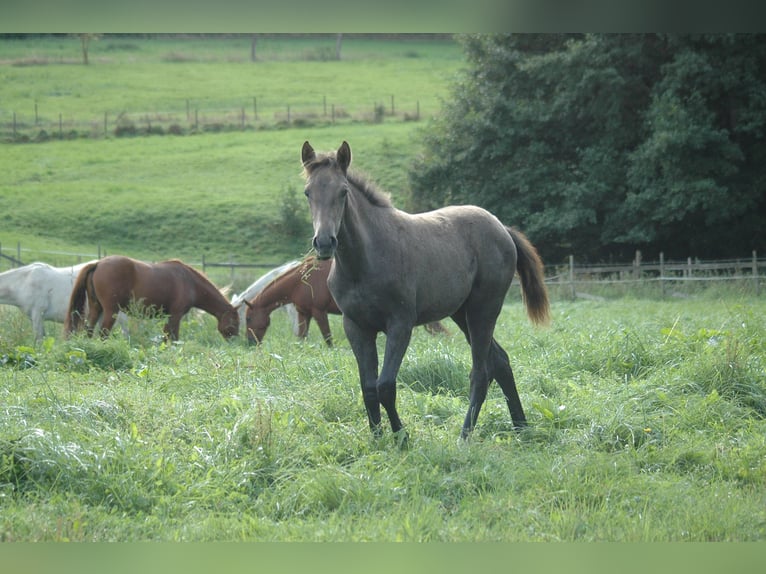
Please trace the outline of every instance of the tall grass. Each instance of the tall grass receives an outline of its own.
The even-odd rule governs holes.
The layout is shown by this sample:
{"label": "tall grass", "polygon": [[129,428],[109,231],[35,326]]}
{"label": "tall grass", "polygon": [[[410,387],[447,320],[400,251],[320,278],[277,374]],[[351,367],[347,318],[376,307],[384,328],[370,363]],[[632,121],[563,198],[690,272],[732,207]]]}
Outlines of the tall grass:
{"label": "tall grass", "polygon": [[[473,437],[466,444],[456,440],[467,405],[468,349],[459,333],[435,337],[417,329],[399,378],[400,411],[413,441],[402,451],[389,432],[374,440],[367,427],[353,358],[335,316],[331,323],[339,344],[328,350],[315,329],[306,342],[296,342],[284,317],[276,315],[268,338],[258,349],[222,341],[210,317],[194,317],[183,326],[184,341],[170,345],[156,341],[150,323],[127,338],[117,332],[105,342],[54,337],[37,348],[26,348],[32,364],[7,361],[0,369],[0,505],[0,535],[5,540],[329,540],[489,541],[572,540],[654,541],[761,540],[766,536],[765,305],[757,298],[738,300],[555,302],[552,327],[541,330],[527,324],[520,303],[506,305],[496,335],[509,351],[531,428],[516,433],[497,386],[493,386]],[[0,356],[8,356],[26,341],[25,324],[5,307],[0,325]]]}

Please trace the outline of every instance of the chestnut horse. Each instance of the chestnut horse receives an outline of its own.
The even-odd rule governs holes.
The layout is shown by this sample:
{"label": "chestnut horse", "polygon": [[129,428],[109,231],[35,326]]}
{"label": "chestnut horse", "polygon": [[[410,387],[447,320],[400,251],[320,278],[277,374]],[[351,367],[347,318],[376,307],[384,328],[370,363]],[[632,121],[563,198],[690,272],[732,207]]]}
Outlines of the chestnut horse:
{"label": "chestnut horse", "polygon": [[[298,337],[306,338],[310,322],[314,318],[327,345],[331,347],[333,342],[327,314],[341,314],[327,286],[327,278],[332,264],[332,260],[320,260],[312,256],[305,259],[301,264],[289,268],[270,282],[250,301],[244,301],[247,306],[245,318],[247,336],[249,343],[257,343],[261,342],[270,323],[270,314],[276,309],[293,303],[298,316]],[[424,326],[432,334],[448,332],[439,321]]]}
{"label": "chestnut horse", "polygon": [[[543,265],[535,248],[521,232],[506,226],[488,211],[474,205],[452,206],[414,215],[395,209],[388,196],[349,169],[352,151],[345,140],[336,152],[318,155],[307,141],[302,145],[301,158],[306,182],[305,189],[314,229],[313,246],[319,259],[335,258],[327,283],[343,315],[343,325],[358,366],[363,397],[370,427],[376,435],[380,433],[381,405],[385,408],[392,430],[397,434],[403,427],[396,408],[396,379],[415,326],[451,316],[471,346],[472,363],[468,409],[460,435],[466,439],[474,428],[491,380],[496,380],[501,387],[515,428],[525,426],[526,420],[507,353],[494,338],[494,330],[514,274],[518,273],[528,317],[535,323],[546,323],[549,317],[549,300],[544,282]],[[386,333],[385,355],[379,374],[376,339],[379,332]],[[399,436],[403,443],[407,438],[406,431]]]}
{"label": "chestnut horse", "polygon": [[236,336],[239,330],[239,313],[227,300],[214,284],[198,271],[178,260],[172,260],[155,263],[147,263],[123,256],[114,255],[84,266],[74,282],[65,323],[65,334],[70,334],[81,327],[86,296],[89,304],[86,324],[88,333],[92,335],[94,327],[102,315],[101,335],[106,336],[112,330],[115,315],[120,311],[127,311],[130,304],[135,302],[169,316],[164,329],[166,337],[178,341],[180,320],[193,306],[214,315],[218,321],[218,331],[227,339]]}

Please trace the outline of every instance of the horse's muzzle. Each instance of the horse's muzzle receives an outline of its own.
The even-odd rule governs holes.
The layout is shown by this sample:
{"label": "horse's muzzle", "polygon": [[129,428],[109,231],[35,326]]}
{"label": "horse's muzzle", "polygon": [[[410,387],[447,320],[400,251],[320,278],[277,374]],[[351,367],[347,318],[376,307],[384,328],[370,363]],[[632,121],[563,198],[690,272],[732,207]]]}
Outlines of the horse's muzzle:
{"label": "horse's muzzle", "polygon": [[323,260],[330,259],[334,254],[337,248],[338,242],[337,238],[334,236],[329,236],[325,235],[321,236],[317,235],[313,239],[312,243],[318,259]]}

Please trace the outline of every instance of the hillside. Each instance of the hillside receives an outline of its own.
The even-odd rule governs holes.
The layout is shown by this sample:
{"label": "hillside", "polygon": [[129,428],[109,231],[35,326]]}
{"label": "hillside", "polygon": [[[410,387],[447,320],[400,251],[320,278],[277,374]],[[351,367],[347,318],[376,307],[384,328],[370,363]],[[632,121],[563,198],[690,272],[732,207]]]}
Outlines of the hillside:
{"label": "hillside", "polygon": [[[462,60],[456,43],[445,41],[376,42],[363,39],[345,41],[343,61],[318,61],[304,39],[271,47],[263,41],[263,54],[275,54],[267,61],[252,63],[241,57],[244,44],[192,42],[136,40],[129,43],[103,39],[92,48],[91,66],[76,65],[61,57],[61,41],[30,40],[26,57],[18,41],[0,41],[0,72],[11,87],[0,114],[4,138],[0,162],[0,242],[3,252],[29,261],[40,259],[56,264],[105,253],[121,253],[149,260],[178,257],[195,264],[202,260],[274,263],[299,256],[307,250],[310,228],[301,190],[299,149],[305,139],[319,149],[331,149],[348,139],[354,151],[354,163],[395,196],[398,205],[407,208],[407,169],[420,148],[419,131],[427,127]],[[248,108],[242,126],[226,114],[252,99],[257,94],[258,120]],[[201,109],[193,120],[184,113],[188,102]],[[132,123],[135,136],[117,130]],[[17,138],[6,136],[12,121]],[[58,116],[64,126],[58,134]]]}

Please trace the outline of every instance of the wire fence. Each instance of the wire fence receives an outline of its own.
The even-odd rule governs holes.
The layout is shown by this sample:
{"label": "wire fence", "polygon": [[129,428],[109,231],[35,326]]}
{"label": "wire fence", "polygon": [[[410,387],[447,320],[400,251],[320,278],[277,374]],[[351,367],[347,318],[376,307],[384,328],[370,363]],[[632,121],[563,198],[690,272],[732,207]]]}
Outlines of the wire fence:
{"label": "wire fence", "polygon": [[176,109],[150,112],[105,112],[87,117],[73,117],[47,110],[41,110],[36,102],[31,102],[27,113],[15,111],[0,115],[0,141],[15,143],[41,142],[56,139],[62,140],[88,138],[128,137],[142,135],[188,135],[199,133],[238,131],[359,123],[379,124],[385,121],[419,121],[421,117],[420,100],[401,102],[393,95],[382,95],[371,99],[368,105],[351,107],[330,101],[324,96],[318,101],[293,103],[262,100],[255,96],[223,106],[186,99],[179,102]]}
{"label": "wire fence", "polygon": [[[657,261],[644,261],[638,250],[633,261],[624,263],[596,264],[578,264],[572,255],[562,264],[546,264],[546,283],[555,296],[566,299],[599,299],[632,293],[661,297],[684,297],[715,285],[734,285],[743,292],[760,295],[766,279],[766,258],[759,258],[755,250],[749,257],[721,260],[704,260],[689,257],[685,260],[665,260],[663,252]],[[229,285],[236,290],[243,289],[269,270],[281,265],[285,262],[267,258],[261,261],[242,262],[233,257],[228,261],[211,261],[203,255],[197,260],[187,260],[186,263],[201,270],[215,282]],[[25,248],[18,242],[13,248],[0,244],[0,271],[25,265],[34,261],[42,261],[58,267],[63,267],[106,256],[108,252],[99,245],[91,252],[54,251]],[[515,280],[511,295],[515,297],[518,293],[519,285]]]}

